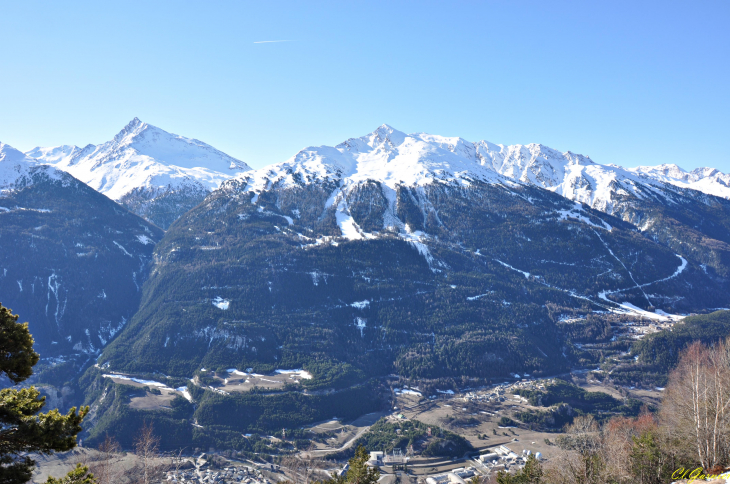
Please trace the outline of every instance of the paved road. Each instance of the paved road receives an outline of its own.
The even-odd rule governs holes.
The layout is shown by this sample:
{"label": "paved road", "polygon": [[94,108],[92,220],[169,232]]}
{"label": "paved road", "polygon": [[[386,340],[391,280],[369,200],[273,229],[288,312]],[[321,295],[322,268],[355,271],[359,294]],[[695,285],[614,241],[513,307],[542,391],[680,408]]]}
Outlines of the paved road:
{"label": "paved road", "polygon": [[370,426],[367,426],[362,429],[354,436],[349,440],[343,444],[340,448],[334,449],[322,449],[318,450],[308,451],[302,454],[303,457],[313,457],[326,455],[343,451],[351,447],[363,434],[369,430]]}

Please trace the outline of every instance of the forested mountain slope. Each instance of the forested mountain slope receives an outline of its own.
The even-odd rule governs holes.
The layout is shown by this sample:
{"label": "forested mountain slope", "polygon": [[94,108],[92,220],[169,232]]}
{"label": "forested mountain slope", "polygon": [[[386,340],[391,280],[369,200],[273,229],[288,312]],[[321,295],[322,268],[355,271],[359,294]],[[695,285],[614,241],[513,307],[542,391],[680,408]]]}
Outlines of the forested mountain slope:
{"label": "forested mountain slope", "polygon": [[569,307],[588,306],[601,311],[630,310],[663,319],[651,311],[682,312],[728,304],[727,281],[701,265],[692,247],[668,247],[642,234],[636,226],[529,183],[510,179],[478,159],[475,145],[460,139],[419,134],[410,136],[384,125],[365,137],[349,140],[336,147],[308,147],[286,162],[236,176],[173,225],[155,249],[154,269],[145,285],[140,311],[98,359],[114,371],[159,372],[187,377],[202,367],[267,370],[305,366],[320,381],[332,384],[342,375],[398,373],[415,377],[504,375],[514,371],[538,374],[566,370],[569,362],[564,341],[546,308],[547,302]]}
{"label": "forested mountain slope", "polygon": [[64,356],[74,353],[95,354],[121,330],[137,309],[154,244],[162,237],[162,231],[66,173],[39,163],[7,145],[0,143],[0,301],[28,322],[36,344],[36,349],[43,357]]}
{"label": "forested mountain slope", "polygon": [[647,236],[679,252],[692,255],[712,277],[724,279],[730,274],[730,189],[727,185],[728,176],[714,169],[704,168],[687,172],[673,165],[627,169],[614,165],[597,164],[587,157],[569,152],[562,153],[539,144],[504,146],[481,141],[475,144],[475,155],[479,163],[513,179],[549,190],[575,201],[620,218],[630,223]]}

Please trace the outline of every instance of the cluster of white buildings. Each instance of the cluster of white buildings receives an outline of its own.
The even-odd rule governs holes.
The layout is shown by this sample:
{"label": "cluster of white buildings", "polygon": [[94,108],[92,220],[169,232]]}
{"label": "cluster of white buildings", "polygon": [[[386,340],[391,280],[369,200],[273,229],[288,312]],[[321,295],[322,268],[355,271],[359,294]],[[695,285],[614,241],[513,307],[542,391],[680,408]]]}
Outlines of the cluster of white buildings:
{"label": "cluster of white buildings", "polygon": [[255,484],[271,484],[271,482],[262,475],[261,471],[248,467],[227,467],[221,470],[211,470],[191,469],[172,471],[167,471],[167,479],[168,483],[186,484],[190,483],[199,484],[230,484],[234,483]]}
{"label": "cluster of white buildings", "polygon": [[[426,478],[426,484],[468,484],[470,478],[478,474],[487,475],[501,471],[509,472],[521,469],[525,464],[532,451],[526,449],[520,454],[513,451],[508,447],[504,445],[499,446],[491,449],[487,453],[480,455],[477,461],[477,467],[463,467],[454,469],[437,474],[431,475]],[[538,460],[542,460],[543,456],[539,452],[534,455]]]}
{"label": "cluster of white buildings", "polygon": [[526,402],[526,399],[513,395],[514,391],[519,389],[528,390],[538,390],[545,391],[547,385],[553,382],[553,379],[548,379],[530,380],[525,379],[512,383],[502,383],[488,389],[475,391],[469,391],[457,398],[465,402],[502,403],[512,399]]}
{"label": "cluster of white buildings", "polygon": [[[486,470],[490,472],[507,471],[521,469],[524,465],[529,457],[532,453],[530,450],[524,449],[521,454],[517,454],[504,444],[492,449],[487,453],[479,456],[479,460]],[[540,452],[536,452],[535,456],[538,460],[542,460],[542,456]]]}
{"label": "cluster of white buildings", "polygon": [[426,484],[467,484],[467,480],[477,474],[474,467],[462,467],[438,474],[432,475],[426,478]]}
{"label": "cluster of white buildings", "polygon": [[[402,453],[401,449],[394,449],[392,453],[390,454],[380,451],[371,451],[367,465],[373,467],[377,467],[382,465],[399,467],[397,466],[406,466],[410,460],[410,457]],[[346,471],[349,465],[348,463],[341,472]]]}

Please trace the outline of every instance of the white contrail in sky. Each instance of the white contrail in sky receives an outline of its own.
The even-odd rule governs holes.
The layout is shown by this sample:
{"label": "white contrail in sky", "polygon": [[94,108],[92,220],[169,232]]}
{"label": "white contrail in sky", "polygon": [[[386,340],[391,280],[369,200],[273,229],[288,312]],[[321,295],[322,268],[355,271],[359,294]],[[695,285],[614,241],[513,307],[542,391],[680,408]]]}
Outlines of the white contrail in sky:
{"label": "white contrail in sky", "polygon": [[292,42],[292,40],[272,40],[268,41],[257,41],[253,42],[254,44],[269,43],[288,42]]}

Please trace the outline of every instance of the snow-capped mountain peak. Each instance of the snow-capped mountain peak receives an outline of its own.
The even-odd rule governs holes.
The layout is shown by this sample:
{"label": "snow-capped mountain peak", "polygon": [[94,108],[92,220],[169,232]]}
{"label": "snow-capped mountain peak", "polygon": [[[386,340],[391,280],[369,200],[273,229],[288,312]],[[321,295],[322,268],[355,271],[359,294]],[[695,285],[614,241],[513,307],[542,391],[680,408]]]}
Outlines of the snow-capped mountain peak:
{"label": "snow-capped mountain peak", "polygon": [[32,163],[36,160],[31,160],[22,152],[5,143],[0,142],[0,162],[5,163],[9,163],[28,162]]}
{"label": "snow-capped mountain peak", "polygon": [[369,140],[369,145],[373,148],[377,146],[384,145],[391,147],[396,147],[402,144],[405,140],[407,135],[404,133],[386,124],[383,124],[374,131],[367,137]]}
{"label": "snow-capped mountain peak", "polygon": [[698,179],[709,177],[717,175],[722,176],[727,176],[718,170],[714,168],[708,167],[700,167],[702,168],[697,168],[689,172]]}
{"label": "snow-capped mountain peak", "polygon": [[[198,203],[212,190],[218,188],[223,181],[250,169],[248,165],[198,140],[176,135],[134,118],[108,142],[98,145],[88,145],[81,149],[75,146],[66,146],[50,148],[34,148],[28,155],[69,173],[109,197],[126,205],[132,210],[164,227],[185,211]],[[165,209],[152,207],[157,199],[164,200]],[[157,219],[150,213],[156,210],[167,215]]]}
{"label": "snow-capped mountain peak", "polygon": [[128,156],[138,155],[145,156],[155,159],[159,163],[184,168],[203,168],[223,173],[245,171],[251,169],[248,165],[198,140],[173,134],[135,118],[117,133],[111,141],[98,146],[92,156],[102,163],[117,161],[122,153],[126,152]]}
{"label": "snow-capped mountain peak", "polygon": [[679,193],[675,185],[729,198],[730,190],[724,175],[712,169],[701,169],[688,173],[675,165],[629,170],[617,165],[602,165],[593,161],[590,157],[569,151],[562,152],[541,144],[511,145],[495,144],[485,140],[474,143],[458,137],[448,137],[423,133],[406,134],[385,123],[365,136],[349,139],[334,147],[322,146],[305,148],[285,162],[240,175],[229,187],[259,194],[274,186],[283,188],[326,180],[338,183],[328,203],[338,205],[338,213],[347,213],[347,206],[342,200],[354,189],[365,182],[374,181],[381,184],[384,198],[392,201],[398,186],[421,187],[434,183],[464,186],[479,182],[507,185],[521,183],[537,186],[552,191],[569,199],[614,215],[627,197],[640,200],[648,197],[663,198],[670,204]]}
{"label": "snow-capped mountain peak", "polygon": [[363,137],[349,139],[335,147],[322,146],[305,148],[285,162],[268,166],[260,170],[244,173],[238,176],[252,191],[259,192],[271,183],[286,185],[296,185],[301,180],[333,178],[341,180],[343,186],[349,186],[369,180],[379,181],[392,190],[397,185],[420,186],[434,182],[443,182],[467,185],[476,180],[493,182],[507,180],[491,168],[478,163],[474,144],[460,138],[451,138],[420,133],[406,134],[387,125],[383,125]]}
{"label": "snow-capped mountain peak", "polygon": [[569,151],[564,154],[568,159],[570,164],[573,164],[587,166],[596,164],[589,157]]}
{"label": "snow-capped mountain peak", "polygon": [[628,170],[650,178],[663,178],[667,177],[675,179],[688,180],[692,176],[686,171],[675,164],[663,164],[655,166],[639,166]]}
{"label": "snow-capped mountain peak", "polygon": [[141,131],[145,127],[145,123],[144,123],[137,117],[135,117],[114,137],[114,141],[122,141],[127,135],[133,137]]}

